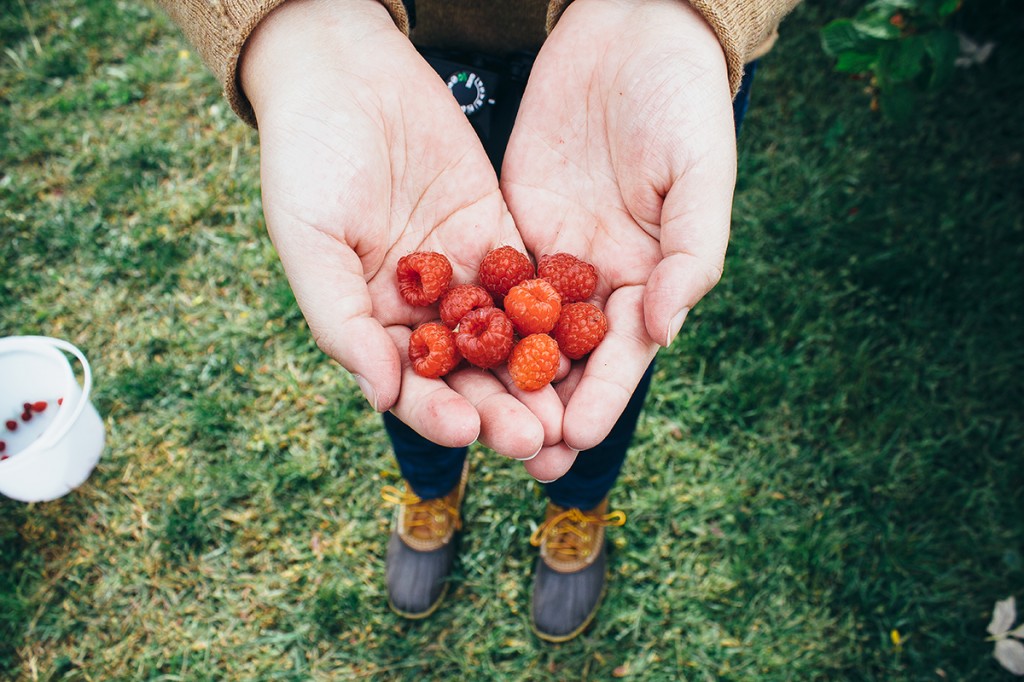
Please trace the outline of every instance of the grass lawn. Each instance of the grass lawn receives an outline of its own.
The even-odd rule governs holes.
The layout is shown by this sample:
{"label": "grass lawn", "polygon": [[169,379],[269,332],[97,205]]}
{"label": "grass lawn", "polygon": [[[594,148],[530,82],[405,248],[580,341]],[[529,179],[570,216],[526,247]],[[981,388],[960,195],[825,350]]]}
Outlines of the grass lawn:
{"label": "grass lawn", "polygon": [[1021,15],[1009,0],[968,1],[960,28],[999,45],[986,65],[958,71],[953,88],[922,105],[915,124],[897,129],[871,113],[860,85],[834,73],[818,45],[818,29],[857,4],[809,2],[785,22],[782,42],[762,64],[741,145],[732,243],[724,281],[696,311],[662,361],[613,505],[629,515],[626,527],[612,530],[611,588],[594,627],[573,643],[548,647],[529,634],[530,533],[543,511],[541,491],[515,463],[475,448],[466,529],[453,594],[434,618],[413,625],[393,615],[385,604],[383,558],[391,513],[378,494],[398,473],[379,422],[347,374],[315,349],[261,223],[257,135],[235,119],[193,51],[165,18],[139,1],[5,0],[0,23],[0,335],[40,333],[69,339],[87,351],[96,373],[95,403],[106,421],[109,447],[88,484],[59,501],[31,506],[0,498],[0,678],[16,680],[422,679],[509,680],[1008,680],[984,638],[993,603],[1012,594],[1024,599],[1024,192]]}

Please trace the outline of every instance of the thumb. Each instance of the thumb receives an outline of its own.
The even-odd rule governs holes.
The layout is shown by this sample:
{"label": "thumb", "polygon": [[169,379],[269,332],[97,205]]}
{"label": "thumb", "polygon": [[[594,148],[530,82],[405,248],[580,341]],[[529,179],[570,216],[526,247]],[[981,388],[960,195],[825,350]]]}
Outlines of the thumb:
{"label": "thumb", "polygon": [[373,307],[359,258],[353,250],[333,237],[308,226],[296,225],[282,230],[280,224],[271,233],[293,292],[319,348],[351,372],[367,400],[376,411],[388,411],[398,399],[401,381],[401,361],[399,352],[393,340],[373,314]]}
{"label": "thumb", "polygon": [[687,314],[720,280],[729,236],[735,173],[735,148],[715,163],[705,163],[691,169],[671,187],[663,203],[661,217],[661,241],[662,259],[654,269],[645,287],[644,300],[645,326],[652,340],[667,347],[678,334]]}

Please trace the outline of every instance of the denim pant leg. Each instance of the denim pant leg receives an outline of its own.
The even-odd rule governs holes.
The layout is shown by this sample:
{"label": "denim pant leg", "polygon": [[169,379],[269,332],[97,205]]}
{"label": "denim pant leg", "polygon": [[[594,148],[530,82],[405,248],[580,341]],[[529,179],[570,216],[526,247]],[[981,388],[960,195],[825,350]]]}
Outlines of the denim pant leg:
{"label": "denim pant leg", "polygon": [[384,425],[390,440],[403,477],[416,495],[424,499],[434,499],[444,496],[452,490],[460,479],[468,448],[449,448],[431,442],[389,412],[383,414]]}
{"label": "denim pant leg", "polygon": [[544,486],[550,500],[559,506],[587,510],[597,506],[613,487],[623,465],[652,377],[654,366],[653,361],[645,372],[622,414],[604,441],[594,448],[580,452],[570,470],[561,478]]}

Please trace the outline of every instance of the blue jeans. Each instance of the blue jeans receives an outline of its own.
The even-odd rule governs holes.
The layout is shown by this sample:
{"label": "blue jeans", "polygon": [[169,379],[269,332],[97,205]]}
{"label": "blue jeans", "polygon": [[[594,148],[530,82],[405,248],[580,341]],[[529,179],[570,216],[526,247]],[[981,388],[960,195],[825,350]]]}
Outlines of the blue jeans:
{"label": "blue jeans", "polygon": [[[649,387],[654,365],[653,361],[645,372],[624,411],[605,440],[593,449],[580,452],[572,467],[562,478],[544,486],[550,500],[560,506],[587,510],[597,506],[611,490],[622,468],[633,433]],[[384,413],[384,424],[390,439],[403,477],[418,496],[424,499],[432,499],[446,495],[458,483],[467,452],[467,448],[446,448],[425,439],[390,413]],[[733,102],[734,118],[737,137],[749,104],[751,84],[758,63],[754,62],[747,66],[740,89]]]}

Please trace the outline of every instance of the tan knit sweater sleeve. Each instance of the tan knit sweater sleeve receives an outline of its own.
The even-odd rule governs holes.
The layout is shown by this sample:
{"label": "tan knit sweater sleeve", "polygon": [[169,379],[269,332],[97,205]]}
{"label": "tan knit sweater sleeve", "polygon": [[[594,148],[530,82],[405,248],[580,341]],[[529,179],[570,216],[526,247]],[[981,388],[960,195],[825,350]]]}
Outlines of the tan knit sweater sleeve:
{"label": "tan knit sweater sleeve", "polygon": [[[245,43],[255,26],[284,0],[156,0],[181,28],[223,86],[226,97],[237,114],[250,124],[255,125],[255,116],[238,83],[238,62]],[[705,18],[718,36],[725,52],[733,95],[737,91],[742,77],[744,64],[766,52],[776,35],[778,23],[800,0],[688,0]],[[409,18],[401,0],[379,0],[388,10],[400,30],[409,34]],[[546,28],[549,32],[571,0],[549,0]]]}
{"label": "tan knit sweater sleeve", "polygon": [[[699,12],[713,29],[722,45],[727,61],[731,91],[735,97],[742,80],[744,65],[766,53],[775,41],[779,23],[801,0],[687,0]],[[550,0],[547,29],[551,30],[564,10],[572,0]]]}
{"label": "tan knit sweater sleeve", "polygon": [[[187,39],[194,45],[209,68],[222,84],[226,98],[236,113],[250,125],[255,125],[255,114],[240,88],[238,69],[239,59],[246,40],[259,22],[285,0],[156,0],[173,21],[181,27]],[[408,33],[408,19],[401,0],[382,0],[394,19],[398,28]]]}

